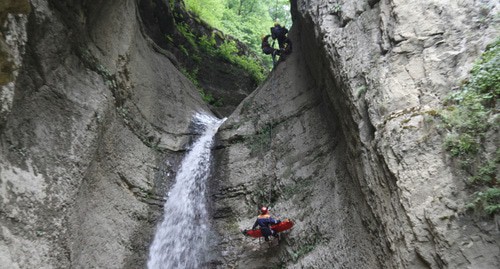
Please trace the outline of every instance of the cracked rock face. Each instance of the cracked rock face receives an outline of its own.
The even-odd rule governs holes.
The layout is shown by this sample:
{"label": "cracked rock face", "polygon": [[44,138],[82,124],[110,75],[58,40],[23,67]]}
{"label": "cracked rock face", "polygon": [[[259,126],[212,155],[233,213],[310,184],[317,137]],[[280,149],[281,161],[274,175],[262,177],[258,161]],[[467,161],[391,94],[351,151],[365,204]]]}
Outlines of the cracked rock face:
{"label": "cracked rock face", "polygon": [[2,110],[0,125],[0,268],[140,268],[144,266],[157,218],[161,215],[164,192],[172,182],[176,168],[192,135],[189,126],[193,113],[209,111],[193,85],[176,69],[167,56],[155,51],[151,43],[145,36],[139,22],[136,1],[57,1],[33,0],[25,31],[17,34],[27,36],[26,44],[17,44],[17,48],[26,47],[25,53],[16,60],[18,74],[13,82],[11,103]]}
{"label": "cracked rock face", "polygon": [[[294,52],[280,63],[263,85],[244,100],[221,128],[216,153],[216,168],[210,184],[211,210],[214,228],[220,235],[210,268],[500,268],[498,220],[476,218],[463,213],[467,192],[462,175],[451,168],[449,158],[442,149],[442,140],[432,116],[446,95],[466,77],[474,61],[489,42],[498,36],[497,24],[498,1],[438,1],[362,0],[352,1],[292,0],[294,24],[291,34]],[[0,113],[0,268],[143,268],[156,223],[162,211],[164,193],[171,185],[185,149],[193,135],[189,126],[193,113],[209,110],[192,84],[171,63],[172,56],[155,47],[140,22],[137,1],[78,1],[32,0],[28,15],[5,15],[10,22],[1,34],[17,73],[8,77],[9,88],[2,88],[2,109]],[[251,227],[260,204],[270,205],[272,214],[279,218],[292,218],[296,224],[292,232],[284,236],[280,245],[268,245],[242,236],[239,230]],[[19,43],[7,43],[6,33],[18,36]]]}
{"label": "cracked rock face", "polygon": [[[488,44],[498,36],[498,23],[495,17],[499,10],[498,1],[299,1],[292,1],[294,21],[291,35],[295,50],[259,89],[245,100],[221,128],[217,172],[212,183],[213,212],[217,229],[222,235],[220,262],[235,268],[259,268],[283,266],[290,268],[498,268],[500,264],[500,239],[498,219],[473,217],[464,212],[469,193],[465,185],[465,176],[450,166],[451,160],[443,149],[442,138],[432,114],[442,106],[444,98],[466,78],[473,63]],[[238,230],[251,227],[259,204],[271,205],[272,213],[296,220],[296,227],[279,246],[267,246],[241,236]]]}

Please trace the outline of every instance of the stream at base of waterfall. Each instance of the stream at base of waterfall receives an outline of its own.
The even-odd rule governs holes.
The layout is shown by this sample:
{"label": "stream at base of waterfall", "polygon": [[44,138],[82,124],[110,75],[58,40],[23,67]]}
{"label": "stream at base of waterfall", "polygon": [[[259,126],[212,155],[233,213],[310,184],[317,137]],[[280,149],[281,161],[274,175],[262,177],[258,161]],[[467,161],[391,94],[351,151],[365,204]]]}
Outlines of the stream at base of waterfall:
{"label": "stream at base of waterfall", "polygon": [[147,265],[148,269],[189,268],[200,268],[205,261],[207,251],[209,228],[206,195],[206,182],[210,174],[211,160],[211,150],[216,132],[225,119],[220,119],[204,114],[195,114],[193,121],[197,131],[201,131],[201,135],[193,144],[191,148],[184,158],[178,171],[175,182],[168,194],[164,207],[164,218],[158,226],[151,246]]}

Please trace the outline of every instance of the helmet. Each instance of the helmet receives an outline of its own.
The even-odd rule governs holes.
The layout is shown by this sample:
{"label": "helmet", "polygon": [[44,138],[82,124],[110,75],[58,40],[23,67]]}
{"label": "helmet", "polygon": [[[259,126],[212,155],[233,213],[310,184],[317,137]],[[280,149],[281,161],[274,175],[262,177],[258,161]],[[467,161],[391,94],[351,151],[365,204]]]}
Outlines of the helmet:
{"label": "helmet", "polygon": [[264,206],[260,208],[260,212],[263,214],[267,214],[268,212],[268,208]]}

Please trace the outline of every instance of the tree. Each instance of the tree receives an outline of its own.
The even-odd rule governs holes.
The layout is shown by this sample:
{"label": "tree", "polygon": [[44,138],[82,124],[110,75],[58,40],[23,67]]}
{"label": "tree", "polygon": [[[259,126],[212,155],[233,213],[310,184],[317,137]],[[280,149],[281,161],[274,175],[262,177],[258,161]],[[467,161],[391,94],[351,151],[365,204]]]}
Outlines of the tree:
{"label": "tree", "polygon": [[283,26],[291,27],[290,5],[289,0],[185,0],[187,8],[198,15],[209,24],[227,34],[233,36],[249,46],[255,52],[262,57],[268,66],[272,66],[270,57],[266,57],[260,52],[261,36],[269,33],[274,21],[279,21]]}
{"label": "tree", "polygon": [[274,0],[269,6],[269,14],[273,21],[278,21],[283,25],[290,27],[292,22],[291,19],[290,9],[290,5],[289,0]]}

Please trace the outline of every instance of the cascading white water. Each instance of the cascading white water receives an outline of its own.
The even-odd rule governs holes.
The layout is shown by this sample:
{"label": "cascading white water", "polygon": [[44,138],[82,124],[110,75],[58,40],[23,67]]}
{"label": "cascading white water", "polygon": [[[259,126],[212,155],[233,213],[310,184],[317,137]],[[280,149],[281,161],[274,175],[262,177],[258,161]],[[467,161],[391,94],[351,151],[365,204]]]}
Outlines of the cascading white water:
{"label": "cascading white water", "polygon": [[219,127],[224,121],[208,115],[196,114],[194,118],[195,125],[205,129],[203,133],[194,144],[183,160],[176,177],[176,182],[170,191],[164,206],[164,219],[158,227],[150,250],[148,264],[148,269],[187,268],[200,268],[204,261],[207,244],[208,224],[205,193],[206,189],[206,181],[210,172],[211,147],[213,143],[213,139]]}

